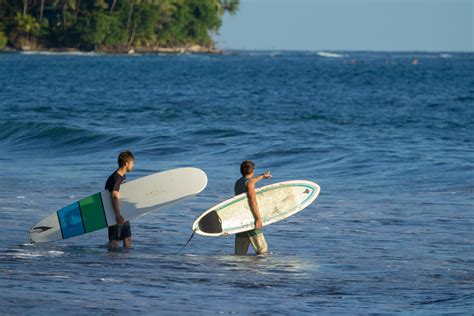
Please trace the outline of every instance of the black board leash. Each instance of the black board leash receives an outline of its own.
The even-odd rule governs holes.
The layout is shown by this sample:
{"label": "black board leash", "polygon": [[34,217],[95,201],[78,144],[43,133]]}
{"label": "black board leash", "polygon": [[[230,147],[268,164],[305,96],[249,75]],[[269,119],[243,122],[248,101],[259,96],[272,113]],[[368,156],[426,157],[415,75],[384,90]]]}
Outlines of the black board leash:
{"label": "black board leash", "polygon": [[196,232],[196,230],[193,230],[193,231],[190,237],[186,243],[177,253],[178,256],[186,247],[190,242],[194,236]]}

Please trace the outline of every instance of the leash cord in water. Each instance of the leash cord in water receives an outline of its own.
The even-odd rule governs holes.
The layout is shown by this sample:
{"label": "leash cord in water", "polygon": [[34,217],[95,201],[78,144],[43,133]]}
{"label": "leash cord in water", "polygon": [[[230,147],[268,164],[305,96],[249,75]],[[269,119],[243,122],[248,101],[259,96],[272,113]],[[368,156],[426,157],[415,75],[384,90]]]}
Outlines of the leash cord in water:
{"label": "leash cord in water", "polygon": [[194,236],[196,231],[197,230],[193,230],[193,231],[190,237],[186,243],[177,253],[178,256],[180,254],[182,250],[184,250]]}

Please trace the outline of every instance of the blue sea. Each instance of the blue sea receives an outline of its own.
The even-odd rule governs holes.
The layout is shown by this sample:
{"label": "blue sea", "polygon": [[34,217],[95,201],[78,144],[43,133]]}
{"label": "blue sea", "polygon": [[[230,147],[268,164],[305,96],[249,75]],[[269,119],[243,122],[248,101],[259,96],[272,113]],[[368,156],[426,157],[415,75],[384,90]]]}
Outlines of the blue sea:
{"label": "blue sea", "polygon": [[[427,53],[228,51],[221,55],[178,55],[22,54],[16,53],[0,54],[0,314],[130,314],[191,315],[222,314],[294,315],[305,314],[472,314],[474,309],[474,53]],[[81,198],[102,190],[107,178],[116,168],[116,157],[121,150],[131,150],[136,158],[134,171],[127,176],[129,180],[168,169],[191,166],[203,169],[209,177],[208,187],[198,196],[132,221],[133,249],[114,252],[106,250],[107,230],[53,243],[30,244],[27,230],[45,216]],[[239,176],[239,162],[248,159],[255,161],[257,174],[269,169],[274,177],[261,185],[296,179],[312,180],[321,186],[321,195],[310,207],[287,219],[264,228],[271,256],[233,256],[234,237],[204,237],[197,234],[181,254],[176,254],[190,237],[192,223],[204,210],[233,195],[233,184]]]}

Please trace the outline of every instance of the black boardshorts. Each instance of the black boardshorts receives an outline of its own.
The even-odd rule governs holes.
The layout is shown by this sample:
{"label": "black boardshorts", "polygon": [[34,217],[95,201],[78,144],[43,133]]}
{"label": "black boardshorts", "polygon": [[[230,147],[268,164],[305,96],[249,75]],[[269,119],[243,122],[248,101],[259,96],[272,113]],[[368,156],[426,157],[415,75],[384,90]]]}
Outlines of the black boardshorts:
{"label": "black boardshorts", "polygon": [[108,233],[109,241],[119,241],[131,237],[131,228],[130,223],[131,222],[127,221],[122,225],[115,225],[108,227]]}

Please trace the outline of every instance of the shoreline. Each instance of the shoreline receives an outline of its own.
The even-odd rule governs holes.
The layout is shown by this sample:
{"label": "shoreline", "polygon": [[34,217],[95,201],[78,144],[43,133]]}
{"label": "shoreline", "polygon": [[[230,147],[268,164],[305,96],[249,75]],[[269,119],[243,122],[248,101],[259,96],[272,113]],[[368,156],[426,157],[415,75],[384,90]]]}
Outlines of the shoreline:
{"label": "shoreline", "polygon": [[221,54],[224,52],[219,49],[205,47],[200,45],[191,45],[187,46],[167,47],[113,47],[99,47],[93,50],[85,50],[74,48],[54,48],[32,47],[23,47],[19,49],[13,48],[8,46],[0,49],[0,53],[71,53],[86,54],[90,53],[105,54],[131,55],[138,54]]}

